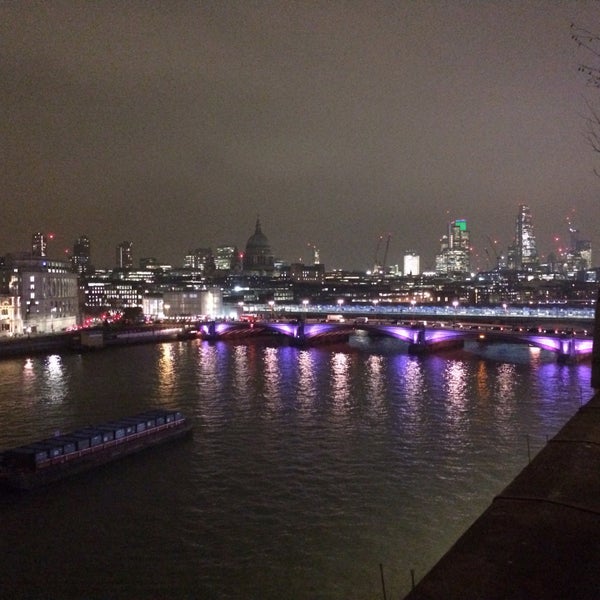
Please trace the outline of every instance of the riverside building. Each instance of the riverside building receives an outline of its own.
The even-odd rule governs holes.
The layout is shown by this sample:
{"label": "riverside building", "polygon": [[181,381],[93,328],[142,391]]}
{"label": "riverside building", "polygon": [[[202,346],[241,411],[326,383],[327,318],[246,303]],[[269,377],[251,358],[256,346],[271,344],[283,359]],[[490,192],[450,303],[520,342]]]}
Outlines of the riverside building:
{"label": "riverside building", "polygon": [[0,270],[0,314],[1,326],[0,335],[15,335],[35,333],[53,333],[65,330],[77,324],[79,319],[78,276],[72,272],[70,263],[26,254],[20,255],[7,255]]}

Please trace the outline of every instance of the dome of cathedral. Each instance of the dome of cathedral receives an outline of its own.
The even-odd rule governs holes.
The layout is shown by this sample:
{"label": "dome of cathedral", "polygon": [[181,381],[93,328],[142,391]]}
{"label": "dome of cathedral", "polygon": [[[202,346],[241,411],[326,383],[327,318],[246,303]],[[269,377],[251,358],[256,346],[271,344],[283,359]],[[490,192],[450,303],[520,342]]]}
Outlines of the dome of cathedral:
{"label": "dome of cathedral", "polygon": [[267,238],[261,230],[260,220],[257,218],[254,234],[247,241],[244,258],[244,271],[249,274],[258,275],[268,275],[272,273],[274,268],[274,261],[270,244]]}
{"label": "dome of cathedral", "polygon": [[267,237],[264,234],[261,229],[260,221],[258,218],[256,224],[255,232],[248,240],[246,246],[246,253],[253,250],[264,249],[270,250],[270,244]]}

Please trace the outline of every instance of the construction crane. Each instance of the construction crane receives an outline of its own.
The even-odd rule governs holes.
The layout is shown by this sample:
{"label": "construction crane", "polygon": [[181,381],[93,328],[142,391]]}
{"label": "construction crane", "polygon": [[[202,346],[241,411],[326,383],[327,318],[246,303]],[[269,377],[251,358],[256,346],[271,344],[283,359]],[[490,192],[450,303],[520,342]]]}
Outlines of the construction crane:
{"label": "construction crane", "polygon": [[[488,234],[486,237],[494,254],[495,262],[495,266],[494,264],[493,268],[498,268],[500,260],[500,258],[498,254],[495,245],[495,243]],[[488,261],[490,257],[487,247],[485,250],[487,257],[488,255]]]}
{"label": "construction crane", "polygon": [[381,269],[383,273],[385,273],[387,262],[389,247],[391,238],[391,234],[388,233],[382,263],[382,267]]}
{"label": "construction crane", "polygon": [[383,235],[380,235],[377,242],[373,264],[373,273],[385,273],[385,271],[389,249],[391,234],[388,234],[385,245],[383,257],[381,263],[379,261],[379,252],[383,238]]}
{"label": "construction crane", "polygon": [[379,251],[383,236],[381,235],[380,235],[377,241],[377,243],[374,255],[373,262],[373,270],[372,268],[373,273],[374,273],[378,272],[379,268],[378,259]]}
{"label": "construction crane", "polygon": [[312,251],[313,253],[313,264],[316,265],[320,264],[320,252],[318,247],[310,242],[308,242],[307,245]]}

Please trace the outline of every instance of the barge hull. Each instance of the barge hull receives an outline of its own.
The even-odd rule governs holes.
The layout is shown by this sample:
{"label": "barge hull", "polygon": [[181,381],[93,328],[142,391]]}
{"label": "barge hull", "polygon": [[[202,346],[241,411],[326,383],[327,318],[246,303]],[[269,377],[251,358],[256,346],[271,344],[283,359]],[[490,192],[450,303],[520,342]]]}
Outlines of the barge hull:
{"label": "barge hull", "polygon": [[0,487],[12,490],[29,491],[93,469],[97,467],[162,444],[191,435],[192,427],[189,421],[183,419],[137,433],[124,438],[107,441],[99,446],[91,447],[53,458],[47,465],[33,470],[5,470],[0,475]]}

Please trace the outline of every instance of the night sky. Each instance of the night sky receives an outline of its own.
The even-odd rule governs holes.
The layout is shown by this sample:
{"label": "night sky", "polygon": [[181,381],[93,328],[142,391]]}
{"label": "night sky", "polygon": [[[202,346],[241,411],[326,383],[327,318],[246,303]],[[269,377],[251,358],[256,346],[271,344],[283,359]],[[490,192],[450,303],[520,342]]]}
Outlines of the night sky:
{"label": "night sky", "polygon": [[28,250],[35,230],[56,234],[49,253],[59,257],[81,233],[90,237],[95,266],[114,266],[115,245],[126,239],[134,242],[134,261],[150,256],[180,266],[188,249],[229,244],[244,248],[258,215],[276,256],[287,260],[312,262],[311,245],[316,245],[327,268],[371,268],[379,236],[391,234],[388,264],[400,263],[405,249],[421,254],[421,268],[430,268],[449,220],[467,218],[479,267],[486,267],[484,250],[492,237],[503,250],[512,240],[518,204],[530,205],[540,253],[544,255],[567,241],[567,217],[594,246],[594,264],[600,264],[600,177],[600,158],[584,139],[586,100],[600,103],[600,91],[587,86],[576,66],[594,60],[571,40],[571,22],[600,33],[599,2],[455,2],[370,1],[358,2],[177,2],[13,2],[0,5],[1,206],[0,253]]}

